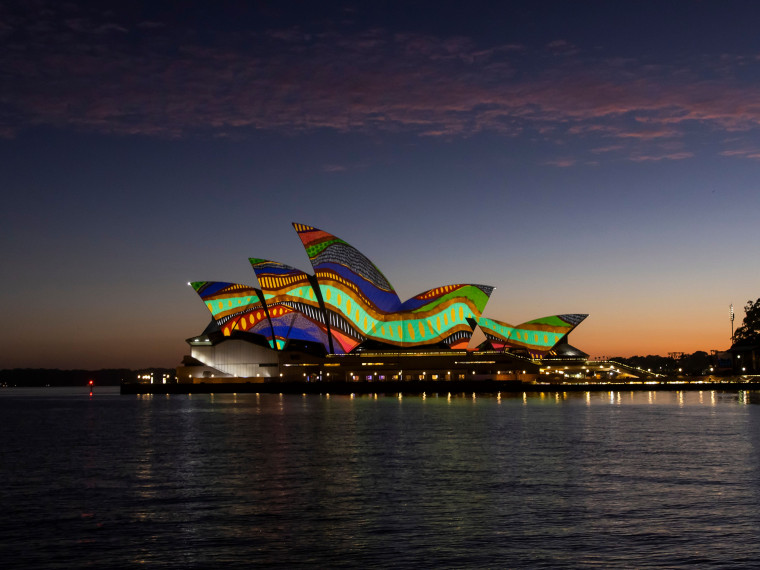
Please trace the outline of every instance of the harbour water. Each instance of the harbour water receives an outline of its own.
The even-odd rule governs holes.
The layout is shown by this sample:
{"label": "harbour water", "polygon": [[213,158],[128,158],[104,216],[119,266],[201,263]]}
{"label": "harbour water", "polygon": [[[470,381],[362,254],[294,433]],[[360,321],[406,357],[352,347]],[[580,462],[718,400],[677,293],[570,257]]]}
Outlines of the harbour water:
{"label": "harbour water", "polygon": [[751,567],[760,557],[760,392],[626,392],[549,394],[385,396],[216,395],[118,396],[118,388],[97,388],[92,398],[85,389],[0,389],[0,560],[3,568],[244,567],[393,567],[478,568]]}

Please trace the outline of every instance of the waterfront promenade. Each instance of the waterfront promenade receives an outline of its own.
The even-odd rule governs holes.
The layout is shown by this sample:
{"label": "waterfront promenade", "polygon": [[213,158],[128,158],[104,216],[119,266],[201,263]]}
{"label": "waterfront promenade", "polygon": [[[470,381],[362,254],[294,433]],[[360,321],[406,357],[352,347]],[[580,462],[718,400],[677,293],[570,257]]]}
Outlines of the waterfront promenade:
{"label": "waterfront promenade", "polygon": [[760,390],[760,377],[754,376],[747,379],[730,377],[719,381],[706,381],[700,378],[651,382],[538,383],[517,381],[477,380],[428,381],[360,381],[354,382],[332,381],[298,382],[257,382],[149,384],[125,383],[121,385],[121,394],[197,394],[220,393],[321,394],[347,395],[354,394],[424,394],[468,393],[485,394],[526,392],[533,393],[549,392],[620,391],[696,391],[717,390],[726,391],[749,390]]}

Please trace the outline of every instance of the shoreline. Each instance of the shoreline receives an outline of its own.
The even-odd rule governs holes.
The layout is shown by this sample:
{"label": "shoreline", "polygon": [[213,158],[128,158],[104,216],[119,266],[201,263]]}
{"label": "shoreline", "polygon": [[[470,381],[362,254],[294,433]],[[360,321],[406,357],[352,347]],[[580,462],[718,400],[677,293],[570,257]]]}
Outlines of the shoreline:
{"label": "shoreline", "polygon": [[368,394],[398,394],[473,393],[477,394],[516,393],[598,392],[637,391],[741,391],[760,390],[760,380],[707,382],[701,380],[647,383],[529,383],[518,381],[479,380],[441,381],[309,382],[263,382],[149,384],[123,383],[120,388],[120,395],[201,394],[226,393],[307,394],[363,395]]}

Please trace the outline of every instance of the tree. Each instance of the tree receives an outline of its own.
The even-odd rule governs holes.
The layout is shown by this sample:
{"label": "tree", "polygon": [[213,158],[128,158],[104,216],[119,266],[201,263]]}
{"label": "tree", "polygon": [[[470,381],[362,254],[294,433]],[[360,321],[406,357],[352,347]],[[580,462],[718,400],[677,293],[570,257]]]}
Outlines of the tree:
{"label": "tree", "polygon": [[760,342],[760,297],[755,301],[748,301],[744,308],[745,314],[742,326],[737,329],[734,334],[734,341],[743,341]]}

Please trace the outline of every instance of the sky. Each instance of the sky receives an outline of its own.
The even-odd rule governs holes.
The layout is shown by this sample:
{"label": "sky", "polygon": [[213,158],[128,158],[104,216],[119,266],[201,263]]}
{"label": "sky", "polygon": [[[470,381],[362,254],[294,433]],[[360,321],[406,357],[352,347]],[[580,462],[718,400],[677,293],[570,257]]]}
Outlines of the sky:
{"label": "sky", "polygon": [[0,227],[1,293],[0,368],[29,367],[86,368],[176,366],[190,350],[184,340],[203,331],[211,317],[187,281],[215,280],[257,285],[248,257],[274,259],[312,272],[291,221],[314,226],[339,236],[369,256],[404,299],[439,285],[466,282],[496,287],[483,315],[513,324],[552,314],[586,313],[590,315],[570,336],[571,343],[594,357],[723,350],[730,346],[729,304],[734,304],[738,328],[746,301],[760,297],[760,6],[753,1],[545,1],[463,2],[119,1],[0,0]]}

